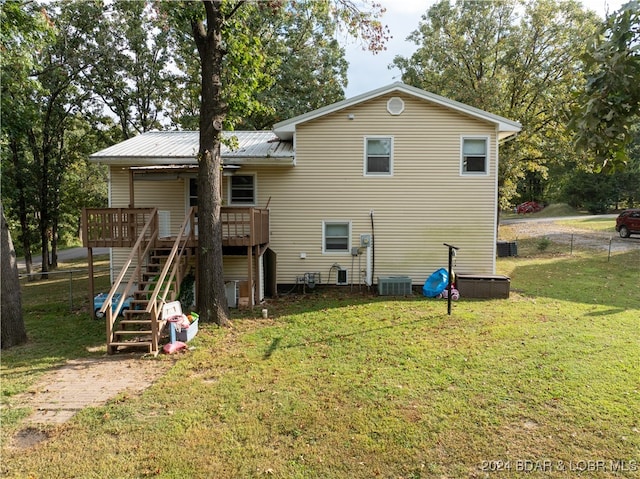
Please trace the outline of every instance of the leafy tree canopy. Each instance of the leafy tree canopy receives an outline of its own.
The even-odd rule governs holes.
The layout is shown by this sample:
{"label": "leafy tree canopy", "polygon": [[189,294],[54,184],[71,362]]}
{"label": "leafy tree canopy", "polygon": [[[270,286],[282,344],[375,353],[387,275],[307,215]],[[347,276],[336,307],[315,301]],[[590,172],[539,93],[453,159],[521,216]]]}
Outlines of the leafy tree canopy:
{"label": "leafy tree canopy", "polygon": [[640,2],[634,0],[623,5],[620,10],[608,17],[604,26],[583,56],[584,60],[589,72],[584,90],[579,99],[579,105],[572,122],[577,134],[577,143],[595,156],[595,162],[606,170],[618,168],[626,164],[629,158],[628,148],[634,136],[631,126],[639,124],[640,114]]}

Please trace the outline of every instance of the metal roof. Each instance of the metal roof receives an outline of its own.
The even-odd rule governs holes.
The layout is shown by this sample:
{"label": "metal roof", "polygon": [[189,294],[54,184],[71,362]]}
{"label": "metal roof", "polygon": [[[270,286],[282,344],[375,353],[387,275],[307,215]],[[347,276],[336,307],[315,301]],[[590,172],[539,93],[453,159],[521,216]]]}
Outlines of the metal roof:
{"label": "metal roof", "polygon": [[[197,164],[197,156],[199,148],[199,131],[151,131],[139,135],[90,155],[90,161],[110,164],[160,165],[181,163],[186,164]],[[232,149],[223,144],[221,154],[224,162],[242,164],[294,164],[294,154],[292,142],[279,139],[272,131],[233,131],[222,133],[227,138],[235,137],[237,141],[237,147]]]}
{"label": "metal roof", "polygon": [[522,128],[520,123],[435,94],[426,91],[400,82],[394,83],[321,108],[275,124],[273,128],[276,135],[283,140],[289,140],[293,138],[297,125],[375,98],[393,92],[401,92],[454,110],[473,117],[495,124],[498,128],[500,140],[520,132]]}

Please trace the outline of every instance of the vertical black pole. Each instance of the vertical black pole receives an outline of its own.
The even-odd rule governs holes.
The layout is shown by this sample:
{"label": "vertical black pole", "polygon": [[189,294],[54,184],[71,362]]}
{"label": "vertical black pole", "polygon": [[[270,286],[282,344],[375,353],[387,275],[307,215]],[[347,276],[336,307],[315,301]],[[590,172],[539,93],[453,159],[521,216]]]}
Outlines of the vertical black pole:
{"label": "vertical black pole", "polygon": [[449,246],[448,253],[448,283],[447,290],[448,288],[447,305],[447,309],[448,315],[451,315],[451,309],[452,295],[451,291],[452,287],[452,265],[453,249]]}
{"label": "vertical black pole", "polygon": [[452,296],[451,292],[452,288],[452,262],[454,254],[454,250],[458,250],[459,248],[452,245],[446,243],[442,243],[448,247],[448,282],[447,289],[448,293],[447,298],[447,309],[448,315],[451,315],[451,306]]}

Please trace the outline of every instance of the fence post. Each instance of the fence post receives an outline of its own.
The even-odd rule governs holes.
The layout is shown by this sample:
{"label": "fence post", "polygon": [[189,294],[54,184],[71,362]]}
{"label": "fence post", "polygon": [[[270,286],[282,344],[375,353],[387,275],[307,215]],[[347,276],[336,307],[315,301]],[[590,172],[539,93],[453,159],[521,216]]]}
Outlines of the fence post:
{"label": "fence post", "polygon": [[571,234],[570,249],[570,256],[572,256],[573,252],[574,236],[574,234]]}
{"label": "fence post", "polygon": [[74,311],[73,310],[73,286],[72,288],[73,282],[73,270],[68,273],[70,274],[69,283],[69,296],[70,308],[70,312]]}

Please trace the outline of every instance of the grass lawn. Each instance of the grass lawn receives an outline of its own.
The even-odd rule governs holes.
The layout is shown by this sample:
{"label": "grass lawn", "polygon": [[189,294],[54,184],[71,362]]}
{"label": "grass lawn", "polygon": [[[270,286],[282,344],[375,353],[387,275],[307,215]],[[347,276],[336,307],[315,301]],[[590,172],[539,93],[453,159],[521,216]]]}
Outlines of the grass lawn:
{"label": "grass lawn", "polygon": [[558,221],[559,224],[597,232],[610,233],[617,236],[615,229],[615,219],[594,217],[592,218]]}
{"label": "grass lawn", "polygon": [[7,477],[86,478],[160,477],[165,478],[311,478],[640,477],[640,252],[608,255],[577,251],[572,256],[532,250],[531,255],[499,259],[499,271],[512,277],[510,300],[465,300],[455,301],[451,317],[446,314],[446,302],[421,297],[389,298],[342,290],[316,290],[306,295],[292,295],[268,302],[269,320],[259,319],[260,310],[234,312],[233,328],[223,329],[201,324],[198,336],[190,343],[196,348],[180,356],[168,373],[140,396],[119,395],[103,407],[85,409],[63,426],[45,428],[48,439],[27,451],[13,448],[11,438],[22,426],[28,411],[13,402],[14,395],[26,389],[39,375],[70,357],[104,354],[103,324],[89,319],[88,311],[69,314],[68,303],[52,307],[33,291],[24,307],[31,343],[2,353],[2,475]]}

